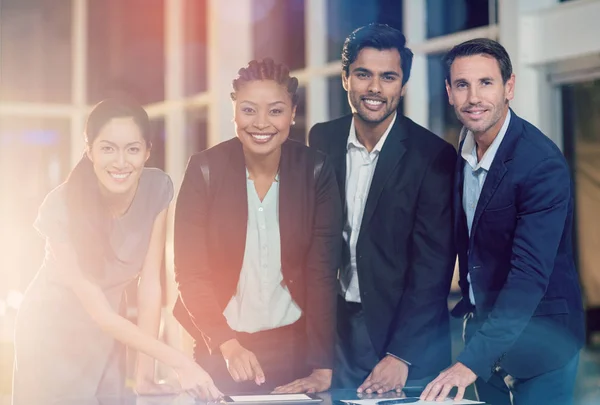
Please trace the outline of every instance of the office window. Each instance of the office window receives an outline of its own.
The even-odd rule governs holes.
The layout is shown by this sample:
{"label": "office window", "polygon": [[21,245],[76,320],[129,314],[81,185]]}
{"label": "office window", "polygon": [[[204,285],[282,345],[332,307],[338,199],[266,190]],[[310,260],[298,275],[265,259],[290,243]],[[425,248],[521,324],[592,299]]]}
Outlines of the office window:
{"label": "office window", "polygon": [[571,168],[575,197],[575,211],[574,238],[575,256],[585,300],[588,340],[593,332],[600,332],[600,252],[598,248],[600,243],[600,120],[598,112],[600,108],[600,79],[561,85],[563,124],[563,151]]}
{"label": "office window", "polygon": [[[33,117],[22,118],[2,116],[0,120],[0,193],[3,197],[0,201],[0,222],[2,226],[0,233],[0,244],[2,251],[0,258],[0,297],[4,297],[8,290],[13,289],[23,292],[41,265],[44,251],[44,242],[32,226],[36,218],[39,206],[47,193],[65,180],[71,168],[70,159],[70,123],[68,119],[45,119]],[[83,136],[81,133],[73,136]]]}
{"label": "office window", "polygon": [[327,21],[328,61],[340,60],[342,48],[346,37],[354,30],[359,27],[371,23],[376,22],[388,24],[402,31],[402,12],[403,2],[400,0],[327,0]]}
{"label": "office window", "polygon": [[208,43],[207,0],[185,0],[184,5],[184,47],[183,51],[184,57],[184,94],[187,96],[207,91],[208,87],[207,81],[208,73],[208,58],[207,45]]}
{"label": "office window", "polygon": [[196,108],[186,111],[186,128],[185,132],[186,138],[186,150],[189,156],[195,153],[205,150],[208,146],[208,113],[209,115],[208,107],[199,107],[201,108]]}
{"label": "office window", "polygon": [[165,171],[165,156],[166,134],[165,122],[164,117],[155,117],[151,119],[152,143],[152,147],[150,156],[146,163],[146,167],[155,167]]}
{"label": "office window", "polygon": [[331,119],[335,119],[350,113],[351,111],[348,101],[347,97],[347,93],[344,89],[342,83],[341,75],[342,74],[330,77],[327,79],[329,98],[328,102],[329,104],[329,111]]}
{"label": "office window", "polygon": [[1,0],[0,5],[0,73],[2,89],[0,93],[0,100],[5,101],[47,103],[70,103],[71,99],[72,56],[71,43],[71,1],[52,2],[37,0]]}
{"label": "office window", "polygon": [[252,6],[254,58],[259,60],[269,57],[277,62],[286,64],[292,70],[302,69],[306,66],[305,55],[305,37],[304,16],[305,0],[287,0],[283,1],[267,0],[253,0]]}
{"label": "office window", "polygon": [[426,0],[427,28],[427,37],[432,38],[470,29],[484,26],[495,23],[497,21],[490,21],[490,14],[494,20],[497,8],[496,0]]}
{"label": "office window", "polygon": [[135,98],[144,104],[164,101],[164,77],[165,73],[164,60],[164,0],[88,0],[88,102],[95,103],[106,97],[124,94]]}
{"label": "office window", "polygon": [[455,114],[454,109],[449,103],[445,85],[443,59],[444,54],[432,54],[427,57],[428,70],[429,114],[429,124],[428,126],[430,130],[456,147],[458,143],[459,134],[462,127]]}
{"label": "office window", "polygon": [[297,92],[299,99],[296,111],[295,120],[295,124],[291,128],[289,138],[306,144],[306,138],[308,130],[306,126],[306,87],[299,87]]}

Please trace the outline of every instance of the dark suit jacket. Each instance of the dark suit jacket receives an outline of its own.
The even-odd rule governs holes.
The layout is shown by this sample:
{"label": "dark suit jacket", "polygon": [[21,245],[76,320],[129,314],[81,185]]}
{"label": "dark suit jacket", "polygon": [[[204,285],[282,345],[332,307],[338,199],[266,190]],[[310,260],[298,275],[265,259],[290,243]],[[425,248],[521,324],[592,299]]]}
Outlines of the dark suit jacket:
{"label": "dark suit jacket", "polygon": [[[451,358],[447,301],[456,256],[452,238],[452,186],[456,152],[452,146],[399,113],[380,153],[368,195],[357,244],[357,261],[361,300],[371,341],[381,358],[390,353],[411,363],[409,379],[417,379],[436,374],[450,363]],[[345,203],[346,160],[347,144],[352,117],[349,115],[336,120],[316,125],[310,131],[310,145],[328,154],[335,168],[342,200]],[[349,247],[344,243],[344,264],[348,262]]]}
{"label": "dark suit jacket", "polygon": [[[242,144],[235,138],[191,157],[188,165],[177,201],[175,215],[175,271],[181,298],[194,324],[201,332],[210,349],[215,350],[224,342],[235,337],[235,332],[230,329],[222,313],[236,290],[244,256],[247,221],[247,203],[246,170]],[[314,368],[331,368],[334,338],[336,277],[341,247],[339,237],[342,227],[339,195],[332,168],[323,155],[299,143],[289,140],[282,145],[279,178],[279,217],[283,281],[290,291],[292,297],[302,310],[309,352],[307,362]],[[205,183],[202,170],[203,161],[210,171],[209,186]],[[315,167],[318,162],[323,163],[319,174],[315,180]],[[176,311],[177,317],[182,318],[181,312]]]}
{"label": "dark suit jacket", "polygon": [[562,154],[553,142],[528,122],[524,121],[511,111],[512,115],[507,132],[496,154],[485,181],[476,210],[469,238],[462,201],[465,160],[458,156],[454,197],[455,215],[455,226],[463,299],[452,312],[459,316],[470,309],[467,274],[471,275],[478,318],[486,319],[483,325],[469,342],[458,359],[486,381],[499,365],[509,374],[518,378],[528,378],[560,367],[573,357],[582,344],[584,337],[581,295],[572,253],[573,192],[568,166]]}

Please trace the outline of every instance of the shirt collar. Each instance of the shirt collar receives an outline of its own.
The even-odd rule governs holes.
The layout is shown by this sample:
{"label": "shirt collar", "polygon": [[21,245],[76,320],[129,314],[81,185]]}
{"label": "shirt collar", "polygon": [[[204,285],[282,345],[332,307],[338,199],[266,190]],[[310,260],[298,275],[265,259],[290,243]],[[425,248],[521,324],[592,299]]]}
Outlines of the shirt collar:
{"label": "shirt collar", "polygon": [[[248,170],[246,167],[246,179],[250,181],[253,181],[250,179],[250,175]],[[278,183],[279,181],[279,171],[278,171],[274,179],[274,182]]]}
{"label": "shirt collar", "polygon": [[[366,149],[364,145],[359,141],[357,137],[356,130],[353,117],[351,125],[347,142],[347,150],[351,147]],[[370,153],[379,153],[381,150],[392,128],[395,123],[397,116],[397,112],[394,112],[394,116],[392,120],[386,130],[373,149]]]}
{"label": "shirt collar", "polygon": [[499,147],[507,131],[511,116],[510,109],[498,134],[479,162],[477,160],[476,144],[472,132],[465,129],[466,134],[461,153],[462,158],[467,161],[473,170],[475,171],[481,168],[488,172],[489,170]]}

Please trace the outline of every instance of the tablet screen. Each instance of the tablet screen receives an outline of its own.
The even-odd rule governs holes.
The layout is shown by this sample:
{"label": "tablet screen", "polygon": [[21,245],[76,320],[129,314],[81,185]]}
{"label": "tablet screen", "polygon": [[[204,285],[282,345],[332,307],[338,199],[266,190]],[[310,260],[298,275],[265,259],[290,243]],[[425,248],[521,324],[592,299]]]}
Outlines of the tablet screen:
{"label": "tablet screen", "polygon": [[294,401],[310,401],[315,399],[305,394],[270,394],[268,395],[245,395],[229,396],[233,402],[271,402]]}

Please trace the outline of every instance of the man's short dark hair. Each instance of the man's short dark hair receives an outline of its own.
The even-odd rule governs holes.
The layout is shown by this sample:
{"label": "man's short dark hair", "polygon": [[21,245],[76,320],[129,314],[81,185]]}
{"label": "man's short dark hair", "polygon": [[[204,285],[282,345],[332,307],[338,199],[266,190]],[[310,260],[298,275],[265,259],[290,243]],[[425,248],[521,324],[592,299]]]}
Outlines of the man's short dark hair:
{"label": "man's short dark hair", "polygon": [[361,27],[353,31],[345,40],[342,52],[342,67],[347,77],[349,74],[349,67],[357,58],[359,53],[362,49],[367,47],[374,48],[378,50],[397,49],[400,54],[400,58],[402,73],[402,86],[406,83],[410,77],[413,55],[412,51],[406,47],[406,38],[400,31],[386,24],[372,23],[371,24]]}
{"label": "man's short dark hair", "polygon": [[488,55],[497,60],[504,84],[509,80],[513,72],[510,58],[505,48],[499,42],[486,38],[478,38],[467,41],[453,47],[444,57],[445,77],[448,83],[451,84],[450,74],[451,66],[456,58],[480,55]]}

